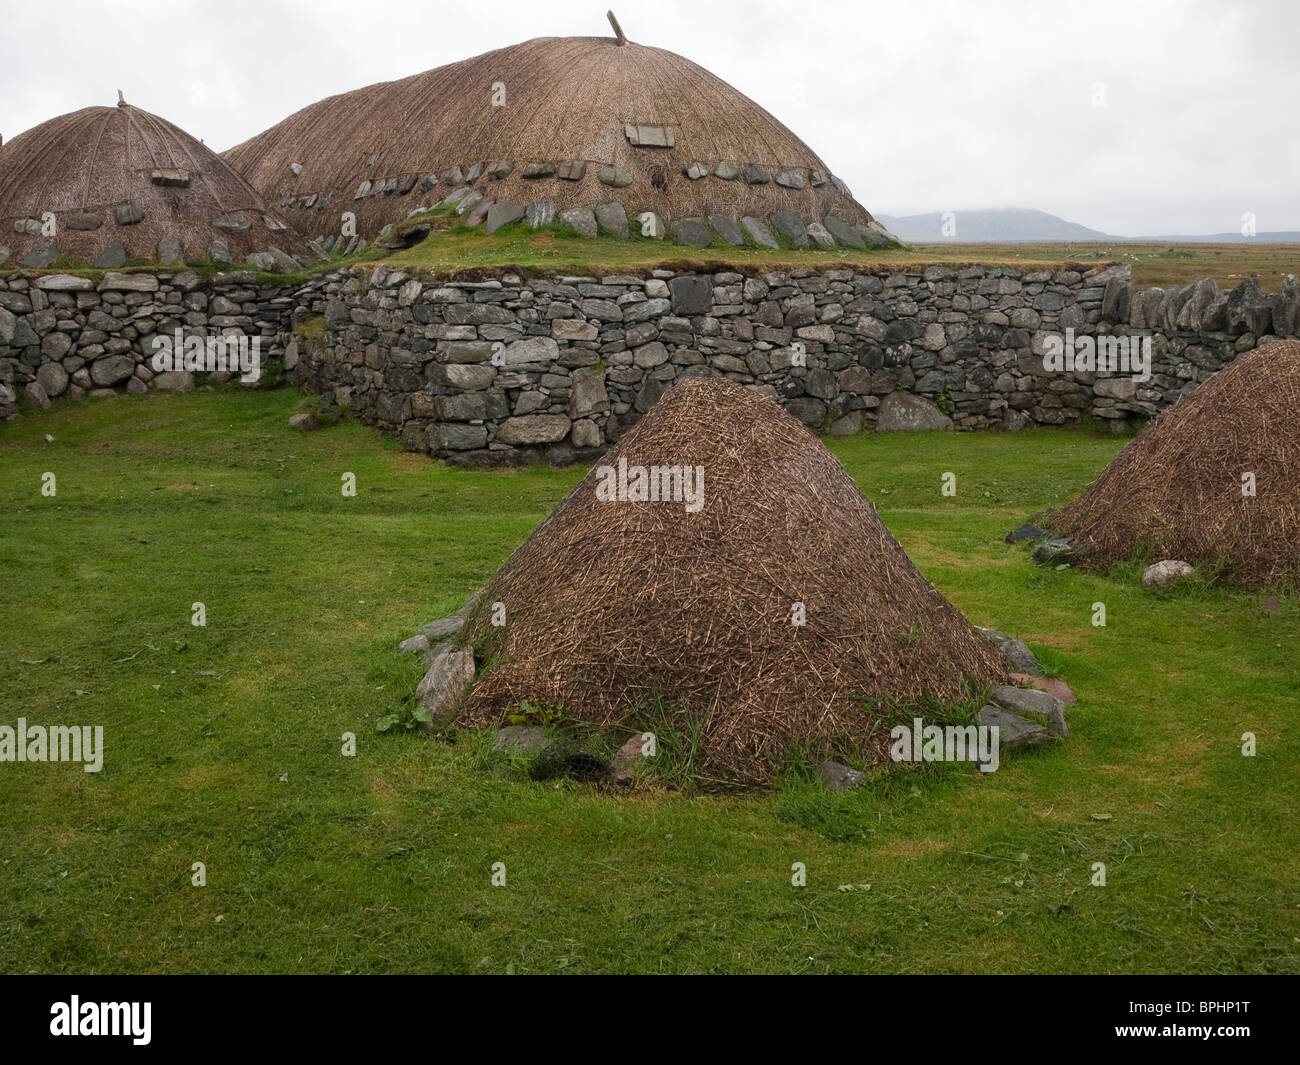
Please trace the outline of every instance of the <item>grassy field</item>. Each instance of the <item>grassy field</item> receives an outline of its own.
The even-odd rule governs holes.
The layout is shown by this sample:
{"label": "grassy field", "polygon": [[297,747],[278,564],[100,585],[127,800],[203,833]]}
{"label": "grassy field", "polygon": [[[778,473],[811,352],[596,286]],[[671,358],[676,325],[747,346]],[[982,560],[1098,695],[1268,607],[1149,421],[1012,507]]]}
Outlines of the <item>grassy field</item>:
{"label": "grassy field", "polygon": [[[975,622],[1022,635],[1080,695],[1067,744],[1005,760],[998,772],[895,773],[886,783],[843,797],[792,781],[769,792],[697,796],[661,790],[614,797],[582,785],[509,779],[477,768],[482,739],[374,731],[418,680],[419,666],[395,655],[395,642],[462,603],[580,477],[583,470],[459,471],[407,453],[356,423],[303,437],[285,426],[298,396],[287,392],[155,395],[81,403],[0,427],[0,722],[103,724],[107,758],[98,775],[69,764],[0,764],[0,970],[76,972],[1275,972],[1300,970],[1299,603],[1265,614],[1257,595],[1195,584],[1159,592],[1141,590],[1131,567],[1107,578],[1037,567],[1000,537],[1018,521],[1081,490],[1123,443],[1079,430],[847,438],[831,445],[924,573]],[[940,497],[942,472],[957,473],[958,497]],[[1093,862],[1107,863],[1107,887],[1090,887]],[[506,863],[507,886],[490,886],[492,862]],[[1245,730],[1258,735],[1258,756],[1239,753]],[[791,886],[793,862],[807,864],[807,887]],[[41,496],[42,473],[56,473],[57,496]],[[1089,624],[1096,601],[1107,604],[1107,627]],[[191,886],[193,862],[206,863],[207,886]],[[207,627],[190,625],[193,603],[205,603]],[[356,498],[340,494],[343,473],[356,474]],[[356,757],[340,754],[345,731],[357,735]]]}

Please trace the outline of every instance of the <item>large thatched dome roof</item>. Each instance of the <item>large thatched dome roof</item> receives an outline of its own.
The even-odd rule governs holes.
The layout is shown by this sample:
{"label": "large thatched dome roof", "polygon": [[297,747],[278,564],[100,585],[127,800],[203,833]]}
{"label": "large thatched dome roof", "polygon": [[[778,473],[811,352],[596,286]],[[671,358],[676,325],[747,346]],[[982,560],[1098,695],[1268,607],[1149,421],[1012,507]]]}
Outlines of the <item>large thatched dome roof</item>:
{"label": "large thatched dome roof", "polygon": [[763,219],[784,208],[809,223],[831,214],[851,225],[872,220],[810,147],[760,106],[700,66],[671,52],[614,38],[538,38],[392,82],[377,84],[322,100],[225,153],[225,158],[308,234],[336,233],[343,210],[356,212],[363,237],[466,184],[499,203],[551,202],[559,210],[617,200],[631,217],[649,209],[670,220],[720,213],[735,219],[750,215]]}
{"label": "large thatched dome roof", "polygon": [[55,254],[84,264],[122,265],[122,260],[204,262],[213,259],[213,242],[221,242],[236,262],[246,259],[248,253],[276,248],[290,255],[307,251],[300,238],[229,164],[198,140],[151,113],[123,103],[113,107],[88,107],[50,120],[23,133],[0,148],[0,244],[10,248],[13,262],[29,258],[29,265],[48,265]]}

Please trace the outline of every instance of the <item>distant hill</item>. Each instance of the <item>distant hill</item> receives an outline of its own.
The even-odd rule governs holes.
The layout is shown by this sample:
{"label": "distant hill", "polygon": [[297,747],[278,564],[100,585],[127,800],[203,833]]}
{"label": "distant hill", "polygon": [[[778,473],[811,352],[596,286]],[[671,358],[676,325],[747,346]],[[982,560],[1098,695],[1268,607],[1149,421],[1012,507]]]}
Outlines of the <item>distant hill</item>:
{"label": "distant hill", "polygon": [[1300,231],[1275,231],[1271,232],[1260,232],[1252,237],[1245,237],[1238,233],[1224,233],[1204,235],[1161,235],[1148,237],[1120,238],[1115,239],[1149,242],[1190,243],[1259,243],[1263,244],[1280,243],[1300,243]]}
{"label": "distant hill", "polygon": [[878,221],[906,243],[927,243],[949,241],[961,243],[982,242],[1073,241],[1104,241],[1116,239],[1104,233],[1063,219],[1040,210],[1019,208],[961,210],[951,211],[956,232],[946,237],[943,233],[945,213],[941,212],[903,216],[876,215]]}

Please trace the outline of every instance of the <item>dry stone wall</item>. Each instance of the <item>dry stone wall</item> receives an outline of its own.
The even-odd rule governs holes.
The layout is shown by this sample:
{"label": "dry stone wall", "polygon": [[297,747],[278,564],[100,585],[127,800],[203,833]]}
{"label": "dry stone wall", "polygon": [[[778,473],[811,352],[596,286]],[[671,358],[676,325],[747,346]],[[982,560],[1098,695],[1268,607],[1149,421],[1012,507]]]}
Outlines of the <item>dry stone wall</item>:
{"label": "dry stone wall", "polygon": [[[687,273],[659,270],[636,276],[529,277],[507,270],[476,281],[416,277],[382,266],[339,270],[296,286],[258,282],[255,275],[236,271],[204,279],[190,271],[114,274],[98,279],[18,273],[0,277],[0,417],[66,395],[190,387],[205,375],[153,372],[148,365],[152,335],[177,329],[261,337],[264,362],[283,364],[293,378],[372,424],[399,434],[406,446],[465,464],[514,465],[546,456],[556,463],[593,457],[623,434],[677,379],[694,375],[724,375],[774,398],[810,428],[839,435],[875,428],[1021,428],[1099,418],[1118,424],[1157,413],[1237,355],[1275,336],[1300,336],[1300,289],[1292,278],[1270,296],[1248,281],[1227,294],[1209,280],[1172,290],[1134,290],[1124,264],[1023,273],[1011,267],[932,267],[904,272],[850,270]],[[1068,331],[1083,336],[1135,335],[1151,338],[1151,376],[1051,370],[1043,362],[1052,340]]]}

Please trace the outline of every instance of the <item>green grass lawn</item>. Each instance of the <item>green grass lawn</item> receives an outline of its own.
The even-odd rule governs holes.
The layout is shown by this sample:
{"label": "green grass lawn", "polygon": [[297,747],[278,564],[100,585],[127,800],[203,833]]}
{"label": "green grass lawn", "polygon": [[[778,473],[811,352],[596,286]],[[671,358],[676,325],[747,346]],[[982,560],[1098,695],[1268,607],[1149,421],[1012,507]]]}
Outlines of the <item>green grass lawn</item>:
{"label": "green grass lawn", "polygon": [[[792,782],[765,793],[690,795],[661,790],[616,797],[576,784],[507,779],[477,768],[481,740],[374,731],[418,681],[419,664],[397,658],[395,642],[461,604],[579,479],[583,470],[458,471],[410,454],[357,423],[299,436],[285,424],[299,397],[286,391],[129,397],[69,406],[0,427],[0,722],[103,724],[107,757],[98,775],[69,764],[0,764],[0,970],[11,972],[720,972],[1275,972],[1300,970],[1299,604],[1284,597],[1279,613],[1263,613],[1258,595],[1196,584],[1158,593],[1140,589],[1132,566],[1109,578],[1036,567],[1000,538],[1016,522],[1083,489],[1123,443],[1077,430],[848,438],[831,445],[923,572],[975,622],[1022,635],[1080,695],[1067,744],[1005,760],[997,773],[900,771],[866,791],[838,797]],[[944,471],[957,473],[957,498],[939,496]],[[1093,862],[1107,863],[1107,887],[1090,887]],[[1238,750],[1245,730],[1259,736],[1256,758]],[[206,863],[207,887],[190,886],[193,862]],[[490,886],[492,863],[506,863],[507,886]],[[57,496],[40,495],[43,472],[57,474]],[[793,862],[806,863],[807,887],[791,886]],[[192,603],[205,603],[207,627],[190,625]],[[357,734],[357,756],[340,755],[344,732]],[[1096,601],[1107,604],[1107,627],[1090,625]],[[343,473],[356,474],[356,498],[340,494]]]}

